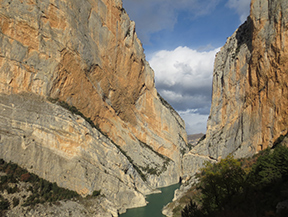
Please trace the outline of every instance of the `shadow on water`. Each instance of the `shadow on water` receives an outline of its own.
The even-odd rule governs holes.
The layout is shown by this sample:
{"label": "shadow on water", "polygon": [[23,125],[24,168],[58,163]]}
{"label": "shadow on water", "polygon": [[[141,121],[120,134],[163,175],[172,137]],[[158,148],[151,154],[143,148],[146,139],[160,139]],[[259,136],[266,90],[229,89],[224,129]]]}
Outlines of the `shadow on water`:
{"label": "shadow on water", "polygon": [[129,209],[126,213],[120,215],[120,217],[165,217],[162,213],[162,208],[170,202],[171,202],[174,196],[174,191],[180,187],[180,184],[176,184],[168,187],[158,189],[162,191],[162,193],[160,194],[156,194],[148,195],[146,199],[149,202],[147,206],[133,209]]}

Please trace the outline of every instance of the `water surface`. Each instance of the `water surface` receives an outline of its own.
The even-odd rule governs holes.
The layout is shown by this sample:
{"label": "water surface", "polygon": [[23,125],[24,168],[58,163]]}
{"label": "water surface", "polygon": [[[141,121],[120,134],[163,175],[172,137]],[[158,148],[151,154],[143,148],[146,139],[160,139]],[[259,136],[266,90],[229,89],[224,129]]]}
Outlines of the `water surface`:
{"label": "water surface", "polygon": [[119,217],[165,217],[162,213],[162,208],[170,202],[172,201],[174,195],[174,191],[181,186],[179,185],[181,184],[177,184],[167,187],[158,189],[162,191],[162,193],[160,194],[156,194],[148,195],[146,199],[149,202],[147,206],[138,208],[130,209],[125,213],[120,215]]}

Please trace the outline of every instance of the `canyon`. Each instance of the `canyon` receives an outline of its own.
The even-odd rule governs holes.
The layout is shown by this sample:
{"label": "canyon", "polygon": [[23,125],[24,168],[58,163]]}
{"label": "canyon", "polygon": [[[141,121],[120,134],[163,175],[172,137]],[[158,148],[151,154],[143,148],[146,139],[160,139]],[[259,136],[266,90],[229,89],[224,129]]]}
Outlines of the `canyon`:
{"label": "canyon", "polygon": [[[194,182],[193,177],[206,161],[216,162],[230,154],[237,158],[248,157],[272,145],[279,136],[287,134],[288,112],[288,2],[284,0],[252,0],[250,15],[228,40],[216,56],[214,65],[212,103],[205,136],[196,144],[188,145],[184,122],[174,109],[157,93],[154,81],[154,73],[145,58],[143,48],[135,30],[135,24],[126,13],[121,0],[41,0],[2,0],[0,4],[0,157],[8,162],[12,161],[43,178],[56,183],[61,187],[76,191],[84,197],[100,190],[105,197],[105,204],[99,201],[103,214],[113,216],[123,213],[127,209],[146,205],[145,196],[157,192],[157,188],[163,187],[178,183],[181,178],[188,187]],[[176,192],[174,202],[180,200],[181,196],[188,188],[183,187],[181,191]],[[172,210],[165,210],[166,216],[172,216]]]}

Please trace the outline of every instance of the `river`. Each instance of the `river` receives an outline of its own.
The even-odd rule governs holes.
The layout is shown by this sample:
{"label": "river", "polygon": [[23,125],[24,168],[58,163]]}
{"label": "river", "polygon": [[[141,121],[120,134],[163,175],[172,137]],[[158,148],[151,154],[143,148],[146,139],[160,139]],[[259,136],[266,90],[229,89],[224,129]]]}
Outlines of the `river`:
{"label": "river", "polygon": [[172,201],[174,195],[174,191],[180,187],[180,184],[176,184],[168,187],[158,189],[163,193],[148,195],[146,199],[149,202],[147,206],[138,208],[131,209],[127,210],[127,212],[123,214],[119,215],[119,217],[165,217],[162,213],[162,208],[170,202]]}

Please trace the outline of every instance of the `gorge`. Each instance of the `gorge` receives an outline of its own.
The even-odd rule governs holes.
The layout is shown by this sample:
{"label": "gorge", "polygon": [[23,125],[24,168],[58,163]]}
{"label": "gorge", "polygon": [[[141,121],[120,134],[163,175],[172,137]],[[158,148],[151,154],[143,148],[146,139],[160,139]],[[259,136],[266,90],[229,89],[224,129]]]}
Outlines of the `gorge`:
{"label": "gorge", "polygon": [[288,2],[284,0],[252,0],[250,15],[245,23],[239,27],[216,56],[213,75],[213,86],[212,103],[207,128],[206,137],[194,147],[188,145],[184,122],[174,109],[157,93],[154,81],[154,73],[145,58],[142,45],[136,34],[134,22],[130,20],[120,0],[42,0],[2,0],[0,6],[0,158],[17,164],[45,179],[62,187],[75,191],[84,197],[100,190],[106,200],[99,203],[107,216],[117,216],[128,209],[147,205],[146,196],[158,192],[157,188],[169,186],[178,183],[181,178],[189,185],[194,175],[203,165],[205,161],[217,162],[231,153],[237,158],[250,156],[272,145],[279,136],[287,134],[288,92],[287,76],[288,72]]}

